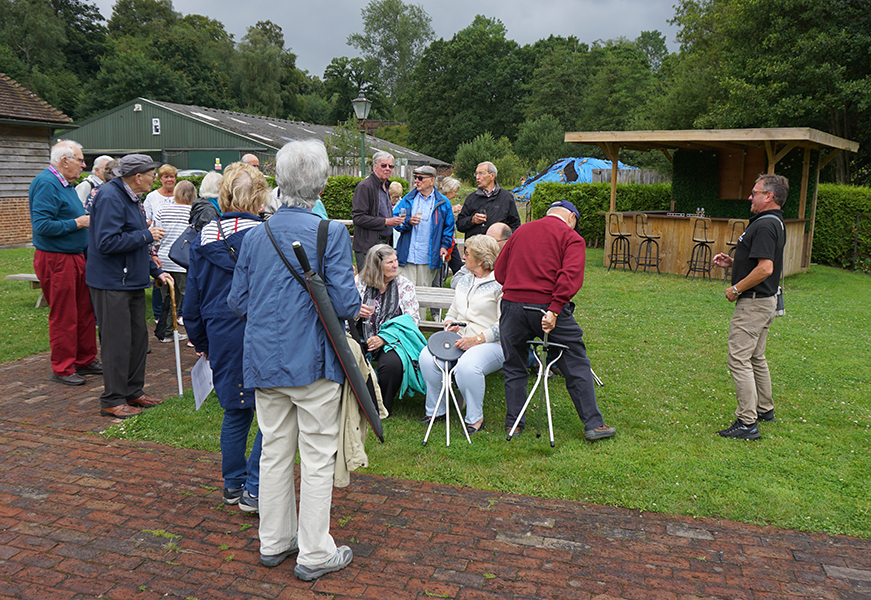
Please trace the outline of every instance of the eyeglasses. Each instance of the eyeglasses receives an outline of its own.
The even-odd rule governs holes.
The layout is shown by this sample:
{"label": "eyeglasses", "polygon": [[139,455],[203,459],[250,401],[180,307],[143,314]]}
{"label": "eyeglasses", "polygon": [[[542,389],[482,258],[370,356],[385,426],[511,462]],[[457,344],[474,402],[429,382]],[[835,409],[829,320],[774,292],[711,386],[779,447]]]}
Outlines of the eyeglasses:
{"label": "eyeglasses", "polygon": [[74,157],[63,157],[68,160],[84,165],[86,164],[84,158],[82,157],[76,157],[72,156]]}
{"label": "eyeglasses", "polygon": [[427,178],[431,178],[433,176],[425,175],[414,175],[414,179],[417,181],[421,181]]}
{"label": "eyeglasses", "polygon": [[765,190],[759,190],[753,189],[751,193],[751,195],[764,194],[770,193],[769,191]]}
{"label": "eyeglasses", "polygon": [[148,172],[145,172],[137,174],[140,175],[148,177],[152,180],[156,178],[156,173],[152,171]]}
{"label": "eyeglasses", "polygon": [[483,176],[489,175],[489,172],[477,172],[476,170],[475,175],[476,177],[480,176],[484,177]]}
{"label": "eyeglasses", "polygon": [[395,165],[391,164],[378,164],[379,168],[386,169],[393,169]]}

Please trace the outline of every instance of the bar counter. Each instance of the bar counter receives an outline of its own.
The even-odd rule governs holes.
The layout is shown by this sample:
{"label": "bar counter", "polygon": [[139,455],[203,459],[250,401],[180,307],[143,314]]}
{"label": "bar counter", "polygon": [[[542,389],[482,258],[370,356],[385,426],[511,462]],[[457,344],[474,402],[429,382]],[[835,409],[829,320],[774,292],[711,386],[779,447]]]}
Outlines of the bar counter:
{"label": "bar counter", "polygon": [[[692,220],[697,215],[670,216],[662,212],[647,212],[648,224],[648,231],[661,236],[657,241],[660,247],[660,272],[684,275],[688,272],[688,265],[694,245]],[[786,219],[785,223],[787,239],[784,251],[784,268],[786,276],[802,271],[801,259],[803,246],[805,242],[805,226],[808,219]],[[711,245],[712,257],[721,252],[728,253],[731,247],[726,244],[730,235],[728,218],[709,218],[712,224],[707,236],[715,241]],[[639,243],[643,240],[636,233],[635,216],[641,214],[637,212],[623,212],[624,230],[628,233],[633,269],[636,261]],[[604,266],[608,267],[612,240],[607,221],[607,213],[603,213],[606,219]],[[724,277],[724,270],[712,264],[711,276],[715,279]]]}

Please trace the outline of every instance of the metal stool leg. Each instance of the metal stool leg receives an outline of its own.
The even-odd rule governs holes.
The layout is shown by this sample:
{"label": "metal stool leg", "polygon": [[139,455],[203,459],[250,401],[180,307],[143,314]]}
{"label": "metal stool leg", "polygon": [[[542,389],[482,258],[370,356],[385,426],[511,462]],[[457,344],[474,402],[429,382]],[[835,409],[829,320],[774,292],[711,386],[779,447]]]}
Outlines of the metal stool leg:
{"label": "metal stool leg", "polygon": [[[454,406],[462,424],[464,424],[463,416],[458,402],[451,385],[451,379],[457,367],[456,365],[448,371],[448,361],[444,361],[444,366],[433,356],[433,361],[442,374],[442,384],[435,408],[433,410],[422,445],[426,446],[430,433],[436,418],[437,413],[443,398],[445,399],[446,407],[446,416],[445,420],[446,428],[446,446],[450,446],[450,414],[449,395],[453,402]],[[468,442],[471,444],[471,440],[468,432],[465,427],[462,427]]]}

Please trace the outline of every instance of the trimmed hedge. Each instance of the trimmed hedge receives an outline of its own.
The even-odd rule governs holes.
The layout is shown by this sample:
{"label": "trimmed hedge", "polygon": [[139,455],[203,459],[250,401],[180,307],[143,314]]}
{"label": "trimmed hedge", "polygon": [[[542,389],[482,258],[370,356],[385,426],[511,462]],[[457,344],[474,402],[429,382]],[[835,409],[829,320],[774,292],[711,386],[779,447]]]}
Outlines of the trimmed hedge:
{"label": "trimmed hedge", "polygon": [[[852,265],[854,245],[854,230],[857,213],[862,212],[871,213],[871,188],[832,184],[820,184],[819,188],[812,257],[813,262],[849,269]],[[808,218],[810,214],[811,201],[809,197],[807,212]]]}
{"label": "trimmed hedge", "polygon": [[[603,239],[605,228],[605,217],[596,213],[607,213],[610,203],[611,183],[588,183],[576,184],[538,183],[531,199],[533,220],[542,217],[551,203],[558,200],[567,200],[573,203],[580,213],[580,224],[581,234],[589,246],[594,247],[599,245],[599,241]],[[671,184],[640,185],[636,184],[617,185],[617,211],[663,211],[669,209],[671,200]]]}
{"label": "trimmed hedge", "polygon": [[[353,193],[357,185],[364,178],[351,176],[335,176],[329,178],[321,199],[325,206],[327,213],[331,219],[351,219],[351,204]],[[391,182],[395,181],[400,183],[403,187],[403,195],[409,191],[409,182],[401,178],[390,178]],[[353,228],[351,232],[353,235]]]}

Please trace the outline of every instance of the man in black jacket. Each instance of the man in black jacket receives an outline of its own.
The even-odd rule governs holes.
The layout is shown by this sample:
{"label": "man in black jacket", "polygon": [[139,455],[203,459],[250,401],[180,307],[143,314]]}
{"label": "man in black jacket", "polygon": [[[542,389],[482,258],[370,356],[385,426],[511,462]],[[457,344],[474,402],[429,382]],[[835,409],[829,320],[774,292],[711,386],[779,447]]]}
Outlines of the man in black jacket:
{"label": "man in black jacket", "polygon": [[476,182],[479,189],[468,196],[456,221],[457,230],[464,233],[467,240],[475,235],[484,235],[489,227],[495,223],[505,223],[514,231],[522,224],[518,213],[513,195],[508,191],[501,188],[496,181],[497,169],[491,162],[483,162],[477,166],[475,173]]}
{"label": "man in black jacket", "polygon": [[352,219],[354,226],[353,249],[358,270],[362,270],[367,252],[371,247],[380,243],[384,243],[392,246],[393,227],[402,223],[402,217],[392,217],[392,205],[389,194],[389,179],[394,169],[394,157],[387,152],[379,151],[373,155],[373,173],[358,184],[352,198]]}

